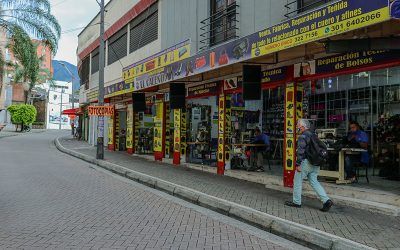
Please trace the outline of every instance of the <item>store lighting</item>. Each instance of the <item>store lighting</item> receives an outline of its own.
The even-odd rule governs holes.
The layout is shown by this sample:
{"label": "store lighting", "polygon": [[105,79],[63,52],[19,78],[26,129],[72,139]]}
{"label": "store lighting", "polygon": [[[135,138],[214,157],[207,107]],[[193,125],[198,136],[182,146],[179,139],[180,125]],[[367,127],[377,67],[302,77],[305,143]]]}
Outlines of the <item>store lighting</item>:
{"label": "store lighting", "polygon": [[332,84],[333,80],[332,79],[328,79],[328,88],[331,89],[332,88]]}

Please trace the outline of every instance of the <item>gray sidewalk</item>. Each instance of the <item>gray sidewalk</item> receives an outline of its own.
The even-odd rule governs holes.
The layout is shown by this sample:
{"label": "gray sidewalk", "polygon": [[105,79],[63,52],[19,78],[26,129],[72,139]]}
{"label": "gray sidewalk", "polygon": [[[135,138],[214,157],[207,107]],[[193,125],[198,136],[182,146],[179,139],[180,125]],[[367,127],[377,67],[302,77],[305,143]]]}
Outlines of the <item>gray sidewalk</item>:
{"label": "gray sidewalk", "polygon": [[29,132],[15,132],[15,130],[2,129],[4,130],[0,131],[0,139],[3,138],[15,136],[18,136],[23,135],[29,133],[41,133],[47,130],[41,129],[33,129]]}
{"label": "gray sidewalk", "polygon": [[[335,205],[329,213],[323,213],[318,210],[321,206],[320,202],[315,199],[304,198],[302,209],[290,208],[284,206],[284,201],[292,199],[290,194],[274,190],[267,189],[262,185],[244,181],[224,176],[219,176],[182,167],[178,167],[166,164],[151,162],[119,152],[113,152],[105,151],[105,158],[106,161],[176,184],[193,189],[200,192],[248,207],[252,208],[271,215],[307,226],[341,237],[346,238],[379,249],[393,249],[400,246],[400,217],[395,217],[367,211],[345,206]],[[59,141],[64,147],[92,157],[94,157],[96,149],[85,142],[77,141],[70,138],[64,138]]]}

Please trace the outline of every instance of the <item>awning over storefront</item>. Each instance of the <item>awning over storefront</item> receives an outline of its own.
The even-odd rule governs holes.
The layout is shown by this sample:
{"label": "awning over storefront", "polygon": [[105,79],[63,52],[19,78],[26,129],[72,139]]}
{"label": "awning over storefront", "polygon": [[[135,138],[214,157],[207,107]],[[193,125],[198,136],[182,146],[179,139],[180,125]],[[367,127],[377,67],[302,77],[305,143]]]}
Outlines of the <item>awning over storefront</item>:
{"label": "awning over storefront", "polygon": [[75,108],[73,109],[69,109],[63,110],[62,114],[65,115],[77,115],[82,114],[82,112],[80,108]]}

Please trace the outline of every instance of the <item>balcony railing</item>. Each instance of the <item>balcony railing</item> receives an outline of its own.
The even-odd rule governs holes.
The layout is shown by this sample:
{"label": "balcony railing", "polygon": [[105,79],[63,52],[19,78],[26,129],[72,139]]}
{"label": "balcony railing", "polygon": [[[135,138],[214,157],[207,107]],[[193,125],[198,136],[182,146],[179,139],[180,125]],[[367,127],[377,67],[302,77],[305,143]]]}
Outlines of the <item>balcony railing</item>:
{"label": "balcony railing", "polygon": [[200,50],[203,50],[221,43],[233,39],[238,38],[237,32],[238,28],[238,9],[239,5],[235,4],[231,4],[225,9],[219,11],[215,13],[209,17],[201,21],[200,31],[201,29],[200,38]]}
{"label": "balcony railing", "polygon": [[287,0],[287,4],[285,6],[286,10],[286,14],[284,15],[286,18],[290,18],[295,16],[301,13],[318,7],[334,0],[297,0],[291,1],[293,0]]}

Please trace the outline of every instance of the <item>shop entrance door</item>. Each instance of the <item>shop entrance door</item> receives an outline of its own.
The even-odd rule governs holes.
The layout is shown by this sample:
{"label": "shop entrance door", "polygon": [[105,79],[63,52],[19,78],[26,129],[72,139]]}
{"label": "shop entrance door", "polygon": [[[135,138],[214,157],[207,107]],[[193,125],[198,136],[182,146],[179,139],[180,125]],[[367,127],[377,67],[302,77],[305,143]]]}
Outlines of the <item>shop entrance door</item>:
{"label": "shop entrance door", "polygon": [[190,163],[211,165],[216,163],[216,149],[217,139],[212,137],[212,107],[207,105],[197,104],[192,104],[188,110],[189,120],[189,125],[188,148],[189,149],[188,156],[188,160]]}
{"label": "shop entrance door", "polygon": [[116,144],[117,151],[126,151],[126,140],[127,120],[127,112],[125,111],[117,111],[116,122],[116,128],[115,132]]}

